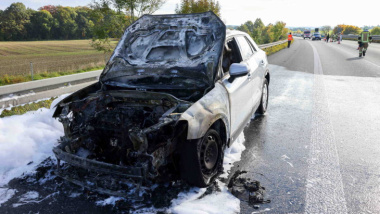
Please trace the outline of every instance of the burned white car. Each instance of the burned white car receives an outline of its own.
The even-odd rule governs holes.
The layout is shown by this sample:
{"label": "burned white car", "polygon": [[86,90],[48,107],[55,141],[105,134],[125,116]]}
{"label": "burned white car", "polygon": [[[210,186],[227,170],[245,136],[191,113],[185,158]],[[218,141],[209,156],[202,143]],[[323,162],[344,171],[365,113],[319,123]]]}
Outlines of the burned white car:
{"label": "burned white car", "polygon": [[267,110],[269,76],[267,56],[246,33],[235,31],[227,31],[222,21],[212,12],[207,13],[180,15],[145,15],[127,28],[105,68],[98,82],[74,93],[58,103],[53,117],[59,118],[64,127],[65,134],[53,150],[58,160],[59,175],[77,184],[107,193],[114,194],[127,187],[131,181],[144,183],[182,179],[195,186],[204,187],[210,184],[223,169],[223,159],[224,149],[229,146],[241,132],[255,112],[262,114]]}

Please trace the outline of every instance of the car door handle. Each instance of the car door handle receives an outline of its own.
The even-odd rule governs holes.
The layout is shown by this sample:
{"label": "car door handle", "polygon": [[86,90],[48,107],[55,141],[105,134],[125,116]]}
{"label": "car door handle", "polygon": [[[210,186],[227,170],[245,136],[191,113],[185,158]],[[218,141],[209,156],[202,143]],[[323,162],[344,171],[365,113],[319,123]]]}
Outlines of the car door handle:
{"label": "car door handle", "polygon": [[251,74],[248,74],[247,76],[248,80],[251,80],[252,79]]}

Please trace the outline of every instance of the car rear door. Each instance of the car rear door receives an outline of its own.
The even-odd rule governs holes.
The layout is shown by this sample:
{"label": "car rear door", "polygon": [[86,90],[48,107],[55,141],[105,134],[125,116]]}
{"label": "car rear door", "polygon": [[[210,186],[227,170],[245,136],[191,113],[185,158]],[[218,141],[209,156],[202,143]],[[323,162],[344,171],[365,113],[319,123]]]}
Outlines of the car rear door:
{"label": "car rear door", "polygon": [[252,57],[255,61],[257,66],[258,66],[254,74],[254,86],[255,92],[253,95],[254,103],[254,107],[258,107],[261,101],[262,89],[266,71],[268,64],[267,58],[265,52],[260,50],[255,42],[250,37],[246,37],[247,40],[254,53]]}

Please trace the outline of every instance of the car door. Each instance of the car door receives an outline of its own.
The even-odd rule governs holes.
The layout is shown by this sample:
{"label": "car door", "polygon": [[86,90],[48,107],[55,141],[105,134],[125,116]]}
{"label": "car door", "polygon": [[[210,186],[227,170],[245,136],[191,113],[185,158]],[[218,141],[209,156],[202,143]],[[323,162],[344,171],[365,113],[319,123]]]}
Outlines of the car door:
{"label": "car door", "polygon": [[261,101],[262,89],[266,71],[268,63],[267,58],[265,52],[261,51],[259,51],[259,49],[256,43],[250,37],[246,37],[246,38],[254,53],[252,57],[256,62],[258,66],[254,75],[254,83],[255,85],[253,86],[255,90],[254,97],[254,103],[255,107],[258,107]]}
{"label": "car door", "polygon": [[250,99],[252,99],[252,109],[258,106],[261,96],[261,88],[262,82],[260,81],[263,71],[263,66],[259,65],[261,64],[260,59],[261,58],[255,51],[252,44],[251,44],[246,36],[239,36],[241,37],[237,37],[237,40],[240,48],[243,53],[247,53],[245,57],[243,57],[245,61],[249,64],[250,70],[249,76],[250,75],[251,76],[250,87]]}
{"label": "car door", "polygon": [[230,118],[231,128],[231,140],[233,141],[242,130],[245,126],[251,116],[252,110],[254,106],[254,99],[252,98],[253,92],[253,81],[255,73],[257,66],[256,62],[252,58],[253,52],[247,43],[241,45],[237,42],[241,38],[245,40],[243,36],[237,36],[233,38],[227,39],[228,46],[233,49],[232,52],[236,51],[235,54],[239,54],[239,60],[233,59],[233,63],[243,63],[248,65],[250,69],[249,73],[244,76],[235,78],[232,82],[229,81],[230,77],[228,73],[223,79],[223,84],[228,92],[230,101],[230,110],[231,114]]}

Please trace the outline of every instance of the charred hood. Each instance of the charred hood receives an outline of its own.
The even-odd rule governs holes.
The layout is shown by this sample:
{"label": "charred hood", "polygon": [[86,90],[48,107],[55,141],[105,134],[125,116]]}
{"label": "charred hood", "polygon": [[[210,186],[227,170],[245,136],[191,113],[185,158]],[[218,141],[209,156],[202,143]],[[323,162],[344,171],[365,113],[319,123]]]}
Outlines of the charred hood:
{"label": "charred hood", "polygon": [[169,87],[174,86],[181,88],[205,88],[212,87],[217,77],[217,69],[223,49],[226,33],[226,28],[223,22],[212,12],[195,14],[165,15],[144,15],[126,29],[124,33],[100,78],[100,82],[131,88],[146,88]]}

